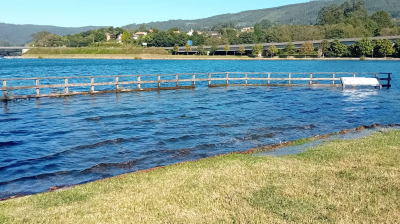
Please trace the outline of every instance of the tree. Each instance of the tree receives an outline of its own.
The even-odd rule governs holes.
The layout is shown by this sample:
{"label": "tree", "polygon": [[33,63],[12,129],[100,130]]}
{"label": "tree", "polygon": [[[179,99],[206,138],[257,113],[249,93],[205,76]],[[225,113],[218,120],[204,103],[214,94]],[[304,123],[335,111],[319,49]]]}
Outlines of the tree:
{"label": "tree", "polygon": [[396,52],[396,56],[400,57],[400,39],[397,39],[395,42],[395,46],[394,47]]}
{"label": "tree", "polygon": [[252,33],[248,32],[243,32],[239,34],[238,41],[239,44],[252,44],[254,40],[253,37]]}
{"label": "tree", "polygon": [[246,51],[244,46],[240,46],[238,50],[238,54],[239,52],[242,56]]}
{"label": "tree", "polygon": [[187,55],[190,50],[191,52],[191,47],[189,43],[186,43],[186,49]]}
{"label": "tree", "polygon": [[330,44],[328,40],[323,40],[320,45],[319,48],[321,50],[323,58],[324,56],[325,58],[325,55],[328,51],[330,47]]}
{"label": "tree", "polygon": [[262,53],[263,49],[263,46],[259,44],[257,44],[253,47],[252,52],[253,56],[258,57],[260,57]]}
{"label": "tree", "polygon": [[175,44],[173,48],[173,52],[175,53],[175,56],[179,50],[179,48],[178,44]]}
{"label": "tree", "polygon": [[268,51],[271,55],[271,59],[277,52],[278,54],[278,50],[276,46],[273,45],[268,48]]}
{"label": "tree", "polygon": [[227,56],[230,49],[229,45],[226,45],[224,49],[226,53]]}
{"label": "tree", "polygon": [[380,55],[383,55],[386,59],[387,55],[391,55],[395,53],[396,50],[395,49],[393,46],[393,45],[392,41],[388,40],[377,40],[375,43],[375,48]]}
{"label": "tree", "polygon": [[141,32],[143,32],[147,31],[146,25],[145,24],[141,24],[139,28],[140,33]]}
{"label": "tree", "polygon": [[259,43],[263,40],[262,39],[264,33],[261,26],[259,25],[255,25],[253,35],[254,39],[254,43]]}
{"label": "tree", "polygon": [[305,55],[309,54],[314,51],[314,48],[313,43],[309,42],[305,42],[301,47],[300,51]]}
{"label": "tree", "polygon": [[199,45],[197,48],[197,52],[198,51],[200,55],[205,55],[205,51],[203,45]]}
{"label": "tree", "polygon": [[284,52],[286,52],[288,54],[294,54],[296,50],[296,49],[293,43],[291,42],[289,42],[286,46],[284,50]]}
{"label": "tree", "polygon": [[393,19],[391,15],[388,12],[384,11],[379,11],[375,13],[371,16],[371,19],[376,22],[378,31],[378,33],[384,28],[390,28],[394,26]]}
{"label": "tree", "polygon": [[355,45],[355,51],[359,54],[357,55],[364,56],[371,55],[371,52],[372,54],[374,48],[370,39],[366,38],[363,38],[362,40],[356,42]]}
{"label": "tree", "polygon": [[213,56],[215,56],[215,52],[218,50],[218,46],[214,44],[210,47],[212,48],[210,50],[213,54]]}
{"label": "tree", "polygon": [[127,42],[130,37],[129,31],[128,33],[126,30],[125,30],[122,35],[121,37],[121,41],[124,43],[128,43]]}
{"label": "tree", "polygon": [[257,25],[259,26],[263,29],[267,29],[273,26],[273,24],[270,20],[264,19],[254,25],[257,26]]}
{"label": "tree", "polygon": [[47,31],[40,31],[42,32],[38,32],[31,35],[32,41],[33,42],[37,42],[44,38],[45,36],[50,35],[51,35],[51,33]]}
{"label": "tree", "polygon": [[342,43],[338,40],[334,40],[334,41],[331,46],[331,51],[332,51],[334,56],[339,57],[343,56],[344,55],[348,52],[348,49],[346,45]]}

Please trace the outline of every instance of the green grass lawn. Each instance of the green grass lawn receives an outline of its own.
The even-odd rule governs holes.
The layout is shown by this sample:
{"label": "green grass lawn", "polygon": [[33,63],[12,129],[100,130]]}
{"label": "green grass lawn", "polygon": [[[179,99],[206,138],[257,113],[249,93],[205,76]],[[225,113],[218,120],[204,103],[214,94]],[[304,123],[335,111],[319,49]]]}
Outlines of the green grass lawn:
{"label": "green grass lawn", "polygon": [[355,140],[333,141],[298,155],[279,157],[259,157],[249,154],[232,154],[160,168],[153,171],[128,174],[59,191],[41,194],[0,202],[0,223],[287,223],[291,222],[306,223],[398,223],[400,219],[400,131],[392,131],[387,133],[377,133],[369,137]]}

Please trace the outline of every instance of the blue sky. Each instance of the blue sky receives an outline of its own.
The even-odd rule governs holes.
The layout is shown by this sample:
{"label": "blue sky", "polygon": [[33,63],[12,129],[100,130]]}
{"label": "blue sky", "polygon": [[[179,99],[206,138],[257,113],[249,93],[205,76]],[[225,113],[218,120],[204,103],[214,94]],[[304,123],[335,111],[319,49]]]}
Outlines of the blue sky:
{"label": "blue sky", "polygon": [[92,25],[111,26],[121,26],[133,23],[141,23],[155,21],[163,21],[171,19],[192,19],[203,18],[219,14],[228,13],[234,13],[246,10],[267,8],[309,1],[307,0],[253,0],[249,1],[237,0],[200,0],[196,1],[180,0],[154,0],[150,1],[120,0],[67,0],[63,1],[53,0],[7,0],[0,4],[1,8],[0,21],[5,23],[24,24],[53,25],[60,26],[75,27]]}

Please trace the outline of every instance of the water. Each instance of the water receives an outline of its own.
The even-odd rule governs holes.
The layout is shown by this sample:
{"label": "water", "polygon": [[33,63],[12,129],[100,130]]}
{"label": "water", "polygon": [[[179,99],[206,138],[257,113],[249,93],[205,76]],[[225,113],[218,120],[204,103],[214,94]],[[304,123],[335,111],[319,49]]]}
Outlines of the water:
{"label": "water", "polygon": [[396,75],[400,73],[399,62],[339,61],[215,61],[112,60],[0,60],[0,74],[1,78],[100,75],[147,74],[164,74],[202,72],[357,72],[394,72],[393,88],[380,90],[370,88],[358,89],[290,87],[245,87],[209,88],[199,84],[195,90],[178,90],[155,92],[104,94],[92,96],[76,96],[68,98],[46,98],[5,102],[0,102],[0,198],[20,194],[31,194],[45,191],[50,187],[83,183],[134,171],[212,156],[233,151],[244,151],[252,148],[356,127],[362,125],[400,123],[400,82]]}

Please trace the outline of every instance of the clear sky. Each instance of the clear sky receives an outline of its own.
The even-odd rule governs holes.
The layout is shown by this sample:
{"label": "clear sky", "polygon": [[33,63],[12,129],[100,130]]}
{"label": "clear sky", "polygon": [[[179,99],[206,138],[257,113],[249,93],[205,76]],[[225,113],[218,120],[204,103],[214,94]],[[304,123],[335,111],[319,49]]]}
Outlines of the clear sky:
{"label": "clear sky", "polygon": [[142,0],[65,0],[61,1],[57,0],[3,0],[0,4],[0,22],[18,24],[54,25],[59,26],[74,27],[94,25],[99,26],[121,26],[133,23],[141,23],[155,21],[163,21],[173,19],[194,19],[203,18],[225,13],[234,13],[247,10],[267,8],[303,2],[307,2],[309,0],[251,0],[247,1],[239,0],[199,0],[195,1],[183,0],[152,0],[148,1]]}

